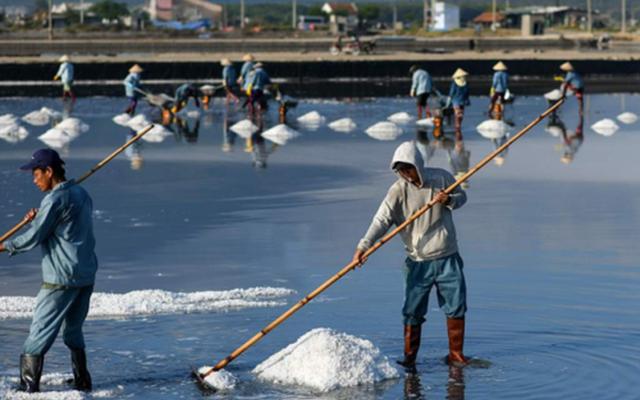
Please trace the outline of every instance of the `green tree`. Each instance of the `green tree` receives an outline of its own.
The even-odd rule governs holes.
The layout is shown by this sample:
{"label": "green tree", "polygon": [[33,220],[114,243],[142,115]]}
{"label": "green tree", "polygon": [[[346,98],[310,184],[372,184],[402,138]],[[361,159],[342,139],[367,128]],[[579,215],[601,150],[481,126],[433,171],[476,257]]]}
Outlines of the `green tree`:
{"label": "green tree", "polygon": [[369,21],[374,21],[378,19],[381,11],[379,6],[374,4],[366,4],[359,7],[359,16],[363,19]]}
{"label": "green tree", "polygon": [[91,6],[90,11],[94,13],[102,19],[113,20],[123,16],[129,15],[129,11],[125,3],[120,3],[110,0],[102,0]]}

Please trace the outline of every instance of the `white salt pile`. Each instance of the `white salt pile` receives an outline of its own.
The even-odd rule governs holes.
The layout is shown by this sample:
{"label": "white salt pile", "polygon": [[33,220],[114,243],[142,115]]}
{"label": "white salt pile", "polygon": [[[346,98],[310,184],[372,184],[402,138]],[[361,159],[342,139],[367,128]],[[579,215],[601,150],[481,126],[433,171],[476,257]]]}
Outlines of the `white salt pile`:
{"label": "white salt pile", "polygon": [[545,99],[546,99],[550,101],[555,101],[559,100],[562,96],[562,92],[558,89],[555,89],[551,91],[544,94]]}
{"label": "white salt pile", "polygon": [[119,125],[127,127],[129,126],[128,124],[131,119],[131,116],[127,113],[123,113],[113,117],[112,120],[115,123]]}
{"label": "white salt pile", "polygon": [[432,117],[428,117],[430,118],[426,118],[416,121],[417,126],[430,127],[434,126],[433,119]]}
{"label": "white salt pile", "polygon": [[0,126],[0,139],[2,139],[9,143],[17,143],[24,140],[29,134],[28,130],[22,126],[17,123],[8,125]]}
{"label": "white salt pile", "polygon": [[476,128],[479,134],[485,138],[490,139],[496,139],[501,138],[507,134],[510,130],[510,126],[504,122],[500,120],[496,120],[490,119],[491,120],[486,120],[479,124]]}
{"label": "white salt pile", "polygon": [[398,124],[405,124],[411,122],[415,118],[406,112],[399,112],[391,115],[387,118],[387,120]]}
{"label": "white salt pile", "polygon": [[150,131],[143,135],[141,139],[147,142],[152,143],[160,143],[164,141],[168,137],[173,135],[173,133],[162,125],[156,124]]}
{"label": "white salt pile", "polygon": [[311,111],[297,118],[297,121],[302,124],[316,125],[323,124],[325,121],[325,117],[316,111]]}
{"label": "white salt pile", "polygon": [[[122,294],[104,293],[93,293],[89,314],[91,318],[123,317],[163,314],[175,314],[216,311],[224,311],[248,308],[281,306],[286,304],[285,297],[295,293],[292,289],[272,287],[256,287],[245,289],[236,289],[224,291],[205,291],[188,293],[159,290],[138,290]],[[17,296],[0,296],[0,320],[30,318],[35,304],[35,297]]]}
{"label": "white salt pile", "polygon": [[[233,374],[223,369],[218,371],[213,372],[205,377],[204,381],[213,388],[222,391],[232,390],[236,385],[238,380]],[[210,366],[203,366],[198,369],[198,373],[202,375],[208,372],[212,367]]]}
{"label": "white salt pile", "polygon": [[87,132],[89,129],[89,125],[74,117],[69,117],[71,118],[66,118],[56,125],[55,124],[55,128],[64,131],[68,135],[73,138],[75,138],[81,134]]}
{"label": "white salt pile", "polygon": [[371,384],[380,381],[399,377],[398,371],[380,351],[370,341],[326,328],[318,328],[308,332],[292,344],[270,357],[255,368],[253,372],[259,379],[279,384],[308,386],[322,393],[343,387]]}
{"label": "white salt pile", "polygon": [[39,110],[43,113],[49,115],[49,117],[53,119],[57,119],[61,118],[62,114],[61,112],[57,111],[47,107],[43,107]]}
{"label": "white salt pile", "polygon": [[49,113],[44,112],[41,110],[36,110],[27,114],[22,117],[22,121],[26,122],[34,126],[44,126],[50,122],[50,117]]}
{"label": "white salt pile", "polygon": [[620,127],[611,119],[605,118],[593,124],[591,128],[597,133],[604,136],[610,136],[614,134]]}
{"label": "white salt pile", "polygon": [[289,127],[285,124],[279,124],[262,133],[261,136],[279,145],[284,145],[290,140],[300,136],[299,132]]}
{"label": "white salt pile", "polygon": [[386,121],[382,121],[375,124],[370,127],[364,132],[369,136],[377,140],[386,141],[394,140],[400,136],[404,131],[394,123]]}
{"label": "white salt pile", "polygon": [[69,135],[62,130],[55,128],[51,128],[37,138],[48,146],[54,148],[62,148],[71,142],[74,138]]}
{"label": "white salt pile", "polygon": [[198,89],[204,94],[210,96],[214,94],[216,90],[215,90],[216,88],[212,85],[203,85]]}
{"label": "white salt pile", "polygon": [[147,115],[143,114],[140,114],[136,116],[132,118],[131,118],[127,124],[127,126],[136,131],[140,131],[152,123],[151,122]]}
{"label": "white salt pile", "polygon": [[253,122],[248,119],[244,119],[236,123],[230,127],[230,130],[234,132],[244,139],[250,138],[259,129]]}
{"label": "white salt pile", "polygon": [[330,129],[339,132],[348,133],[356,129],[357,125],[351,118],[342,118],[332,122],[328,125]]}
{"label": "white salt pile", "polygon": [[625,124],[632,124],[638,121],[638,117],[635,113],[629,112],[624,112],[617,116],[617,119],[621,122]]}
{"label": "white salt pile", "polygon": [[1,116],[0,117],[0,126],[16,124],[18,120],[18,119],[14,114],[8,113],[10,114],[5,114]]}

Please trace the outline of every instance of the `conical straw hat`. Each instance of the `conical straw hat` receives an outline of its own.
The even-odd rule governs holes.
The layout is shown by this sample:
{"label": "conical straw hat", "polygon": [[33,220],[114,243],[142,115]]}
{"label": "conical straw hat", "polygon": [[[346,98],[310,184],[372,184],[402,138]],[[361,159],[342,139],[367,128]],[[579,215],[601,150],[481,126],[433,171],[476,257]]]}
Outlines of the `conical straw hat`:
{"label": "conical straw hat", "polygon": [[231,65],[231,61],[227,58],[223,58],[220,63],[221,63],[222,66],[227,66]]}
{"label": "conical straw hat", "polygon": [[69,56],[65,54],[66,55],[61,56],[59,60],[59,62],[66,62],[70,61],[70,57]]}
{"label": "conical straw hat", "polygon": [[242,61],[254,61],[254,58],[252,54],[248,53],[244,55],[242,59],[244,60]]}
{"label": "conical straw hat", "polygon": [[139,73],[143,72],[143,70],[138,64],[134,64],[129,70],[130,73]]}
{"label": "conical straw hat", "polygon": [[455,79],[456,78],[466,77],[468,74],[467,72],[460,68],[458,68],[455,72],[452,77]]}
{"label": "conical straw hat", "polygon": [[560,67],[561,70],[566,71],[573,71],[574,69],[571,63],[569,62],[564,62]]}
{"label": "conical straw hat", "polygon": [[507,70],[507,66],[501,61],[500,61],[493,66],[493,70],[498,71],[503,71]]}

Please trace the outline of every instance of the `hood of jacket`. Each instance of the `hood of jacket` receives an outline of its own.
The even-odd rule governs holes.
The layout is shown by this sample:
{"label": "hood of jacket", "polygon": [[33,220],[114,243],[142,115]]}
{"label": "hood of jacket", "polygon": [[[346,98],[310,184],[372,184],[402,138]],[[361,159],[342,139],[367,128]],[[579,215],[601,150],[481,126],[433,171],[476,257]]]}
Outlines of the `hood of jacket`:
{"label": "hood of jacket", "polygon": [[398,146],[395,151],[391,162],[390,167],[400,178],[405,179],[396,170],[396,164],[399,162],[413,165],[417,171],[420,181],[420,188],[424,187],[425,181],[424,177],[425,173],[425,164],[423,156],[421,152],[418,148],[415,141],[406,141]]}

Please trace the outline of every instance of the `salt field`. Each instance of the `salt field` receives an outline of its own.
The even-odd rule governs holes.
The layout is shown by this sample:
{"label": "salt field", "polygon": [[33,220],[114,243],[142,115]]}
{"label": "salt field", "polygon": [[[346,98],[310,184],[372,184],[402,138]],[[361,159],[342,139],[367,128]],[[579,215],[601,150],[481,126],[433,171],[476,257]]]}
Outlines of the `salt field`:
{"label": "salt field", "polygon": [[[415,103],[408,98],[304,99],[288,115],[289,124],[280,126],[275,105],[261,124],[245,120],[246,115],[215,100],[210,110],[186,109],[183,119],[157,129],[83,184],[93,198],[99,268],[92,308],[84,328],[94,393],[71,392],[64,382],[71,376],[68,350],[59,339],[45,358],[42,393],[32,396],[16,393],[19,355],[29,327],[32,306],[41,281],[39,251],[0,259],[0,399],[189,399],[203,396],[190,376],[191,367],[212,366],[348,263],[394,177],[388,163],[399,142],[417,139],[429,165],[442,167],[456,174],[469,168],[545,110],[548,104],[542,92],[537,96],[521,96],[505,110],[505,124],[486,123],[487,98],[473,97],[463,123],[464,141],[456,144],[448,126],[444,138],[433,139],[431,121],[415,119]],[[415,376],[406,375],[393,362],[402,356],[403,245],[397,238],[230,364],[220,378],[225,387],[211,398],[274,399],[542,399],[636,399],[635,386],[640,370],[640,273],[637,240],[640,223],[640,180],[636,154],[640,144],[640,95],[614,93],[585,96],[584,118],[581,122],[574,98],[471,179],[467,186],[468,204],[453,212],[469,293],[465,355],[487,361],[482,367],[450,368],[441,360],[448,350],[444,316],[432,294]],[[138,118],[122,117],[126,99],[105,97],[80,98],[72,110],[54,98],[0,98],[0,220],[3,232],[18,222],[27,210],[38,205],[42,195],[33,185],[31,176],[17,170],[37,147],[56,147],[67,163],[68,177],[79,176],[132,136],[132,131],[160,118],[157,111],[141,103]]]}

